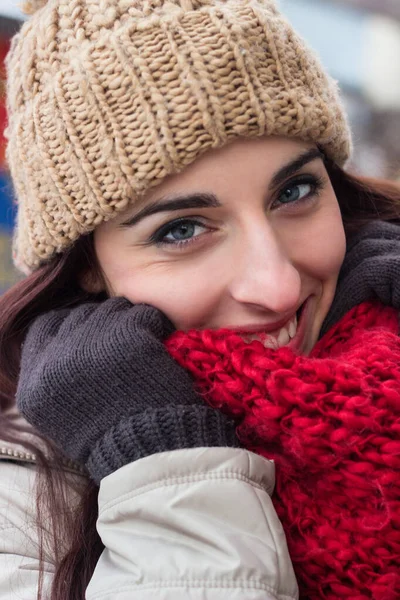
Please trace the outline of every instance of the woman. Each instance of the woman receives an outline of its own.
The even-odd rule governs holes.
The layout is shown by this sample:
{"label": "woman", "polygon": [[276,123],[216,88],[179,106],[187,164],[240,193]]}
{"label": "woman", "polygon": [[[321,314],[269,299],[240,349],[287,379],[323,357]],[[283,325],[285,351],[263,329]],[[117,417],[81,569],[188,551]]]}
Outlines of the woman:
{"label": "woman", "polygon": [[[233,420],[204,404],[187,373],[165,352],[164,341],[174,330],[231,328],[249,342],[258,339],[275,348],[291,344],[305,356],[313,349],[328,318],[334,321],[357,303],[394,286],[382,287],[386,237],[379,228],[370,230],[366,239],[379,248],[377,268],[351,269],[352,285],[362,297],[351,297],[336,286],[346,250],[346,236],[368,221],[398,219],[400,192],[389,184],[368,184],[342,172],[352,143],[336,87],[271,2],[151,1],[30,0],[29,10],[39,9],[14,39],[8,62],[8,157],[19,205],[14,245],[14,261],[27,276],[1,299],[1,436],[4,446],[1,468],[2,511],[0,598],[177,598],[298,598],[298,590],[282,527],[271,503],[274,480],[274,463],[241,447]],[[396,241],[397,229],[390,225],[390,239]],[[355,243],[360,253],[364,238]]]}

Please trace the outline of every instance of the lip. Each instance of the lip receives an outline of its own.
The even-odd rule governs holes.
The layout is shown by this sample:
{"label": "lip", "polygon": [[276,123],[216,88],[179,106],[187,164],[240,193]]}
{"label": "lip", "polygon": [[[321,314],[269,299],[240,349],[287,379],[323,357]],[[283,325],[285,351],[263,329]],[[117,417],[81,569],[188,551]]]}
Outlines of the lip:
{"label": "lip", "polygon": [[313,305],[312,300],[312,295],[300,306],[303,307],[298,324],[297,331],[295,336],[289,343],[287,347],[291,349],[297,353],[302,353],[305,342],[306,335],[309,328],[310,316],[312,313],[312,309]]}
{"label": "lip", "polygon": [[313,314],[315,295],[311,295],[302,302],[295,313],[276,322],[262,325],[251,325],[239,327],[225,327],[224,329],[231,331],[237,334],[244,335],[258,334],[265,337],[269,334],[277,331],[289,323],[294,316],[301,308],[301,314],[298,320],[297,331],[295,336],[285,347],[292,349],[297,354],[302,353],[306,342],[307,335],[310,329],[310,321]]}

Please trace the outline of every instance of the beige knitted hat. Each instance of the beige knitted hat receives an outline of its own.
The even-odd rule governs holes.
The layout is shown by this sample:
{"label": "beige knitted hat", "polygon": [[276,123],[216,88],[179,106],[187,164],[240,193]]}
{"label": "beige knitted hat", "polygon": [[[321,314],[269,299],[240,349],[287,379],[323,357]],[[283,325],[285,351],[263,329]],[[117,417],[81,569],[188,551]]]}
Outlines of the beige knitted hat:
{"label": "beige knitted hat", "polygon": [[14,38],[7,61],[9,122],[6,132],[8,142],[7,157],[15,187],[18,211],[13,247],[15,264],[26,274],[70,246],[76,239],[127,208],[149,189],[169,175],[180,171],[208,149],[221,147],[233,138],[269,135],[283,135],[317,143],[338,164],[343,165],[349,156],[351,144],[350,133],[335,82],[326,76],[319,62],[278,11],[274,0],[46,0],[29,0],[26,7],[33,15]]}

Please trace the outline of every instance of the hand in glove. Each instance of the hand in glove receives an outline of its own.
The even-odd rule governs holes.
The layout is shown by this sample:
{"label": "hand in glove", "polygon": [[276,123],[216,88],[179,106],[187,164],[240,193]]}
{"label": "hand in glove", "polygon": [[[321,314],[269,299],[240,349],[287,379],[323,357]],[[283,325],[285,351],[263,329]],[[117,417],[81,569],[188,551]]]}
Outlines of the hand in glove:
{"label": "hand in glove", "polygon": [[239,446],[233,422],[221,413],[207,406],[195,392],[189,375],[170,356],[164,347],[163,341],[173,330],[172,324],[160,311],[148,305],[133,305],[125,298],[112,298],[100,303],[87,303],[74,308],[51,311],[38,317],[30,327],[23,346],[21,365],[17,394],[17,406],[26,419],[42,433],[54,441],[66,456],[85,465],[93,479],[98,483],[104,477],[124,465],[147,455],[176,449],[206,446]]}
{"label": "hand in glove", "polygon": [[400,226],[382,221],[372,221],[349,239],[345,259],[340,272],[336,293],[332,306],[324,322],[321,335],[337,322],[353,307],[365,301],[376,298],[386,305],[400,309]]}

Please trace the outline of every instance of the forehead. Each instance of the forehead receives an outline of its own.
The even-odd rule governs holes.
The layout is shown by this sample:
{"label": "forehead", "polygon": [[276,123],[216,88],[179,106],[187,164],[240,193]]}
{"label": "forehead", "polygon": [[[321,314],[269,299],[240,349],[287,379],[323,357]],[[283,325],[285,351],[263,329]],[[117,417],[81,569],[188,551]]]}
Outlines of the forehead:
{"label": "forehead", "polygon": [[300,154],[308,149],[315,148],[315,144],[282,137],[262,137],[250,139],[238,139],[222,148],[209,151],[200,157],[178,174],[169,177],[151,191],[146,197],[153,200],[161,194],[172,193],[175,189],[195,185],[231,185],[233,179],[244,177],[244,182],[250,184],[253,176],[263,176],[264,180],[272,177],[275,172],[286,163],[294,159]]}
{"label": "forehead", "polygon": [[315,144],[282,137],[263,137],[250,139],[237,139],[233,142],[219,149],[208,151],[179,173],[168,177],[161,183],[150,190],[110,223],[105,223],[99,228],[108,228],[123,222],[148,205],[156,203],[166,198],[196,193],[208,193],[214,195],[222,205],[228,205],[249,195],[256,197],[265,194],[267,188],[274,175],[284,166],[289,164],[308,151],[316,148]]}

